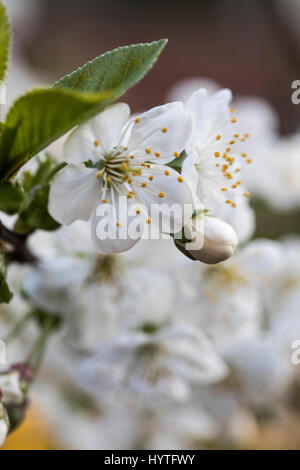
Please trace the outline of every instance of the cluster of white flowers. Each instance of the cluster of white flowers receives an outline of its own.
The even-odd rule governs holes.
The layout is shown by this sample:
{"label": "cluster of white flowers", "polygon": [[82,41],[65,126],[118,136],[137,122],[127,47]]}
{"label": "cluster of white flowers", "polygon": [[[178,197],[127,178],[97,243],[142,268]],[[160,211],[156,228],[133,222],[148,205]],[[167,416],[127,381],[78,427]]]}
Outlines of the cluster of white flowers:
{"label": "cluster of white flowers", "polygon": [[[233,229],[226,224],[212,219],[216,212],[224,213],[226,205],[233,211],[243,197],[250,196],[240,181],[244,154],[235,143],[247,140],[247,136],[234,131],[237,119],[234,115],[234,110],[230,108],[231,94],[229,90],[222,90],[209,98],[205,89],[198,89],[189,99],[185,105],[179,101],[157,107],[130,119],[130,108],[124,103],[114,104],[85,124],[76,128],[68,138],[64,146],[64,159],[71,162],[57,174],[51,188],[49,198],[49,212],[60,223],[66,225],[78,220],[91,220],[93,246],[99,253],[108,254],[123,252],[134,246],[143,236],[146,225],[154,223],[161,232],[177,234],[185,225],[189,241],[195,241],[199,237],[197,248],[191,250],[192,257],[210,263],[222,261],[232,254],[237,243],[237,237]],[[181,163],[179,172],[172,168],[178,159]],[[133,235],[129,230],[130,223],[139,231]],[[106,227],[106,236],[99,232],[100,227]],[[126,201],[125,207],[120,203],[123,197]],[[246,159],[247,164],[252,160]]]}
{"label": "cluster of white flowers", "polygon": [[[257,195],[273,201],[273,206],[291,208],[290,199],[296,206],[297,188],[283,177],[283,170],[297,178],[292,162],[296,162],[291,146],[286,148],[281,171],[269,159],[271,148],[285,146],[285,142],[278,143],[276,119],[266,103],[251,99],[239,99],[234,105],[238,116],[229,106],[231,95],[228,90],[217,91],[217,86],[206,83],[206,91],[197,80],[173,89],[171,98],[181,100],[151,110],[129,119],[129,107],[124,104],[113,105],[70,135],[65,145],[65,158],[73,161],[58,173],[50,192],[50,213],[65,226],[50,234],[38,231],[29,238],[30,247],[41,259],[40,265],[24,270],[10,264],[8,276],[14,278],[16,295],[10,307],[5,307],[2,322],[24,310],[24,302],[16,293],[22,291],[32,306],[62,317],[62,330],[50,345],[44,371],[35,388],[40,402],[48,414],[54,433],[69,449],[118,449],[122,448],[171,449],[250,447],[257,445],[261,426],[272,415],[273,422],[300,410],[295,396],[299,388],[299,369],[292,360],[292,342],[300,338],[299,306],[300,302],[300,238],[295,236],[277,241],[262,239],[250,240],[255,230],[255,217],[242,181]],[[171,239],[155,240],[126,238],[103,241],[95,236],[95,227],[99,220],[98,207],[111,202],[114,208],[109,223],[117,228],[130,213],[121,213],[118,198],[125,195],[131,205],[138,205],[147,224],[151,204],[159,204],[159,211],[165,210],[161,202],[193,205],[194,214],[173,220],[176,231],[185,225],[193,235],[203,237],[203,249],[189,251],[190,257],[205,263],[193,262],[176,250]],[[168,164],[179,160],[182,164],[180,174]],[[0,437],[6,433],[0,409]],[[92,218],[92,238],[87,222]],[[243,165],[248,169],[241,179]],[[297,146],[297,136],[290,140]]]}

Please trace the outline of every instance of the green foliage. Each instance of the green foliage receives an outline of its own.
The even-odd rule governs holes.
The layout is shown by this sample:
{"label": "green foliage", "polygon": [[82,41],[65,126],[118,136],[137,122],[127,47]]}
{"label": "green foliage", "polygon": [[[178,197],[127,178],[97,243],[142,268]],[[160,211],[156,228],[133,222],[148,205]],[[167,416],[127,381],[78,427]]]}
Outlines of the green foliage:
{"label": "green foliage", "polygon": [[13,296],[13,295],[10,290],[6,281],[6,267],[5,258],[2,250],[1,249],[0,256],[0,303],[9,303]]}
{"label": "green foliage", "polygon": [[24,198],[24,193],[21,186],[17,183],[12,183],[8,181],[0,181],[0,211],[4,212],[9,215],[12,215],[18,213],[22,205]]}
{"label": "green foliage", "polygon": [[35,155],[75,126],[97,114],[118,98],[142,78],[151,67],[165,45],[166,41],[162,40],[148,44],[142,44],[119,48],[95,59],[70,75],[59,80],[52,89],[39,89],[33,90],[20,98],[14,103],[7,116],[6,121],[1,133],[0,150],[0,179],[11,179],[22,165]]}
{"label": "green foliage", "polygon": [[55,83],[54,87],[65,88],[85,92],[93,93],[108,92],[112,94],[115,101],[122,95],[144,77],[144,76],[152,67],[168,41],[164,39],[150,43],[132,45],[118,48],[112,51],[106,53],[96,58],[74,72],[62,78]]}
{"label": "green foliage", "polygon": [[19,212],[19,216],[14,227],[15,231],[20,234],[28,234],[36,229],[40,229],[48,231],[56,230],[60,225],[52,218],[48,212],[48,199],[50,187],[50,182],[55,174],[63,166],[60,164],[58,165],[52,157],[49,155],[39,161],[39,165],[35,173],[25,171],[21,179],[21,183],[24,189],[25,193],[22,206]]}
{"label": "green foliage", "polygon": [[0,0],[0,82],[4,80],[7,68],[8,61],[10,48],[10,40],[11,36],[9,20],[6,11],[6,9]]}

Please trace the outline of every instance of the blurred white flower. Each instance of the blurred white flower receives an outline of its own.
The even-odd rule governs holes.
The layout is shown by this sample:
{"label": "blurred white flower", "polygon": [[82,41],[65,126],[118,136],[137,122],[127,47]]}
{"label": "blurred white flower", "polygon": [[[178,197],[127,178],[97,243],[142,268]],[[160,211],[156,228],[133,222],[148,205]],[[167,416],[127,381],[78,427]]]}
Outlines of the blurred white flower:
{"label": "blurred white flower", "polygon": [[81,383],[91,392],[97,394],[108,389],[112,392],[119,392],[123,398],[127,395],[143,400],[166,399],[179,402],[189,400],[192,384],[207,384],[219,381],[226,375],[227,371],[223,362],[215,352],[202,332],[186,325],[179,325],[150,333],[134,332],[121,335],[111,342],[101,347],[97,353],[79,366],[78,377]]}

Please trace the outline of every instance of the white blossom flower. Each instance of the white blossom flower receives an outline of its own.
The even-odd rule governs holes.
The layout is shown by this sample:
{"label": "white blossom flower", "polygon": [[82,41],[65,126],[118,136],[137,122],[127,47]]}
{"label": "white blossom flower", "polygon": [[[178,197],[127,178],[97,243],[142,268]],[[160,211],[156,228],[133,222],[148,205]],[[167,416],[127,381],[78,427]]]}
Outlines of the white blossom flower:
{"label": "white blossom flower", "polygon": [[[129,119],[130,109],[126,104],[120,103],[110,106],[96,117],[74,130],[65,144],[65,159],[74,162],[68,165],[58,173],[51,187],[49,198],[49,213],[62,224],[69,224],[76,220],[89,220],[92,216],[92,239],[97,250],[107,254],[124,251],[135,245],[141,236],[133,237],[126,233],[125,240],[117,235],[122,232],[122,223],[138,219],[151,224],[150,211],[158,207],[158,212],[164,215],[165,211],[169,212],[168,207],[177,203],[182,210],[185,205],[190,206],[190,210],[174,212],[170,225],[170,231],[181,228],[186,218],[191,215],[192,203],[190,190],[182,176],[165,164],[178,157],[184,149],[191,132],[191,121],[184,109],[182,103],[177,102],[154,108],[133,119]],[[102,218],[99,213],[107,202],[111,207],[108,216],[108,226],[116,235],[115,239],[109,238],[101,239],[96,233],[97,225]],[[121,196],[127,200],[126,209],[120,206]],[[91,161],[91,167],[86,166],[83,162]],[[132,205],[136,210],[132,213]]]}
{"label": "white blossom flower", "polygon": [[207,384],[216,382],[226,375],[227,370],[219,356],[215,353],[210,343],[202,332],[186,325],[178,325],[152,333],[134,332],[120,335],[113,341],[102,346],[97,353],[79,366],[78,376],[81,384],[93,393],[99,394],[101,390],[107,389],[121,392],[122,396],[131,396],[138,397],[142,400],[162,399],[166,398],[173,401],[185,401],[189,399],[192,384]]}
{"label": "white blossom flower", "polygon": [[205,89],[200,89],[192,94],[185,107],[193,122],[193,131],[186,148],[186,157],[182,165],[182,175],[188,182],[194,194],[194,202],[211,211],[215,202],[224,203],[231,207],[235,208],[240,197],[249,197],[250,193],[244,190],[241,179],[241,172],[244,161],[248,164],[252,161],[245,152],[235,153],[236,142],[246,141],[249,135],[248,133],[242,135],[236,131],[235,126],[237,119],[234,115],[234,109],[228,107],[232,97],[229,89],[220,90],[209,98]]}

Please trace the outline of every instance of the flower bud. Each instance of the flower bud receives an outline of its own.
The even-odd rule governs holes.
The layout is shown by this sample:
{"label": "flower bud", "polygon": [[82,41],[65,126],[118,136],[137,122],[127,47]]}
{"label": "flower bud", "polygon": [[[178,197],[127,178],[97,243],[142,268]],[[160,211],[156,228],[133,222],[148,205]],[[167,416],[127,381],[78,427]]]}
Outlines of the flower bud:
{"label": "flower bud", "polygon": [[200,214],[192,218],[190,224],[184,227],[184,240],[175,240],[176,246],[188,256],[192,259],[201,261],[207,264],[216,264],[229,258],[233,253],[238,243],[238,238],[233,228],[225,222],[215,217]]}
{"label": "flower bud", "polygon": [[21,380],[20,373],[16,370],[10,370],[1,374],[0,375],[0,387],[2,391],[2,401],[5,406],[12,405],[18,405],[22,404],[25,400],[25,391]]}
{"label": "flower bud", "polygon": [[1,402],[0,405],[0,448],[2,447],[5,441],[6,437],[8,433],[9,427],[9,423],[7,414],[5,408]]}

